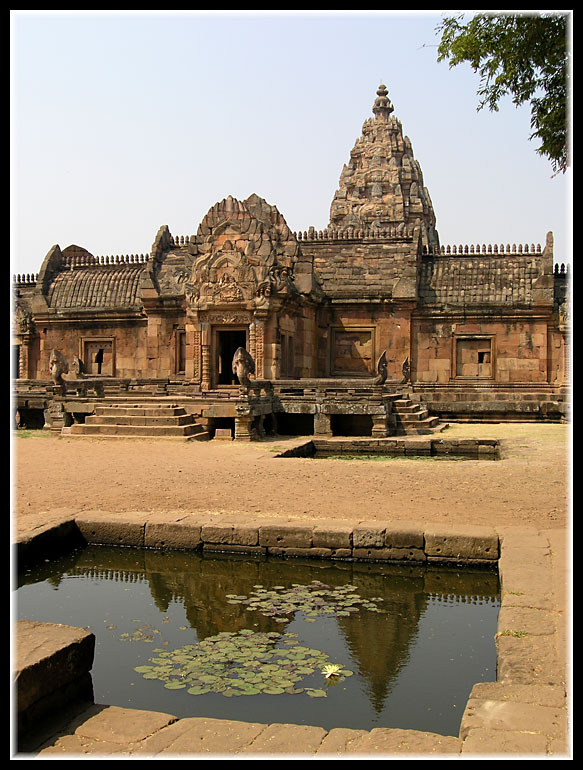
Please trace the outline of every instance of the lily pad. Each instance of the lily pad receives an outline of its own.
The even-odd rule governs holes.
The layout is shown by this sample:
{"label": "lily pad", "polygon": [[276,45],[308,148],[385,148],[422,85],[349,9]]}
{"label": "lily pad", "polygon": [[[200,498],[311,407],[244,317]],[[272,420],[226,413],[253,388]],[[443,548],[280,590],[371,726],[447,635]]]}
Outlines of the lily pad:
{"label": "lily pad", "polygon": [[334,588],[317,580],[307,585],[293,583],[290,587],[276,586],[269,590],[258,584],[247,598],[239,595],[227,594],[228,602],[239,602],[246,605],[246,611],[257,611],[279,623],[287,622],[289,616],[302,611],[308,623],[321,615],[340,615],[345,616],[350,613],[358,612],[360,608],[376,612],[380,611],[376,603],[380,598],[371,599],[363,598],[356,592],[355,586],[348,584]]}
{"label": "lily pad", "polygon": [[159,679],[166,689],[186,689],[190,695],[202,695],[210,692],[221,693],[227,697],[242,695],[277,694],[285,693],[296,694],[307,692],[313,697],[314,689],[305,689],[298,685],[305,676],[311,675],[328,661],[326,653],[298,644],[297,634],[272,632],[264,633],[245,629],[237,633],[223,632],[196,644],[189,644],[176,650],[164,652],[157,648],[157,655],[151,658],[148,665],[139,666],[134,669],[146,679]]}

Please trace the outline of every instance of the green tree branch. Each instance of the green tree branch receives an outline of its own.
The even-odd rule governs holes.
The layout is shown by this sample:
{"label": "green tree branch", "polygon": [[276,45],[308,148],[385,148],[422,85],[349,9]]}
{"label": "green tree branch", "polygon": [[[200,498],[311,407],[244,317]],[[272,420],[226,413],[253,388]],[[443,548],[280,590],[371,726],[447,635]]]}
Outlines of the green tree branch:
{"label": "green tree branch", "polygon": [[532,133],[529,138],[539,140],[538,154],[549,158],[555,172],[564,172],[569,164],[568,133],[569,52],[567,42],[568,15],[563,14],[518,15],[510,14],[492,15],[479,12],[469,22],[464,22],[464,14],[445,17],[436,29],[442,35],[438,48],[438,61],[449,60],[450,69],[466,61],[480,77],[478,110],[487,107],[492,111],[498,111],[499,100],[506,95],[511,95],[513,103],[518,106],[526,102],[530,103]]}

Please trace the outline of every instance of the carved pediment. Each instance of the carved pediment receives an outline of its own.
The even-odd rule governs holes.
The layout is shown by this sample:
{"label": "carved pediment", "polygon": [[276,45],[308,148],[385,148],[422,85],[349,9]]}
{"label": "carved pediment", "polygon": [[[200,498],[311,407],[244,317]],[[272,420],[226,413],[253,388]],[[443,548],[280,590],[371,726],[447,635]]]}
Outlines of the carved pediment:
{"label": "carved pediment", "polygon": [[293,282],[293,271],[299,248],[296,240],[277,209],[256,196],[252,196],[243,203],[230,198],[214,206],[201,223],[197,236],[197,254],[192,263],[190,275],[185,284],[187,297],[194,304],[252,303],[256,306],[263,304],[274,294],[291,293],[296,291]]}

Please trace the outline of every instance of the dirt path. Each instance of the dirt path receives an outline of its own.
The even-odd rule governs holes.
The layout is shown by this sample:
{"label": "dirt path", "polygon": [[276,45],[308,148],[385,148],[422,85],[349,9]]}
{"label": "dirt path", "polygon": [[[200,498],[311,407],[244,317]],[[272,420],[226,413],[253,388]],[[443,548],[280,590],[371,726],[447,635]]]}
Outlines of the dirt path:
{"label": "dirt path", "polygon": [[541,530],[568,526],[570,487],[568,426],[523,424],[451,425],[442,437],[501,438],[505,443],[505,458],[500,461],[438,461],[430,459],[342,460],[281,459],[274,455],[288,443],[284,439],[258,443],[119,440],[60,437],[41,431],[16,433],[13,442],[13,510],[20,526],[29,526],[32,517],[49,516],[58,509],[120,511],[186,511],[241,512],[298,519],[338,518],[343,519],[408,519],[413,521],[535,527]]}

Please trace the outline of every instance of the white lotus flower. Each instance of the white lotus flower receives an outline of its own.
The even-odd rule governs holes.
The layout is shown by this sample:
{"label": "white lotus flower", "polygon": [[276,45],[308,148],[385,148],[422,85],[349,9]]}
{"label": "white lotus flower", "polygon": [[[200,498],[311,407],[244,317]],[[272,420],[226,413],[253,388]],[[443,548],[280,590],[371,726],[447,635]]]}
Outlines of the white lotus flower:
{"label": "white lotus flower", "polygon": [[342,668],[342,666],[338,664],[326,664],[322,669],[322,673],[327,678],[338,675]]}

